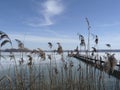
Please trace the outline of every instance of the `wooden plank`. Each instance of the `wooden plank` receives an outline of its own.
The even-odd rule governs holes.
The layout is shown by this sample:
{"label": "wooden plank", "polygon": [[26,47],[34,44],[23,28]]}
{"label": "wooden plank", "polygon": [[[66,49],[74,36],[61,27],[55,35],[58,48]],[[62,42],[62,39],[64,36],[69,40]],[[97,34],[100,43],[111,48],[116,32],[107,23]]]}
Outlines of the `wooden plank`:
{"label": "wooden plank", "polygon": [[[102,63],[106,63],[104,62],[106,61],[101,61],[101,63],[99,64],[95,63],[98,61],[99,61],[101,60],[97,60],[90,58],[86,58],[88,57],[78,55],[74,55],[74,57],[88,64],[89,64],[94,67],[98,69],[98,70],[105,71],[104,67]],[[113,71],[109,70],[109,72],[105,72],[108,74],[118,79],[120,79],[120,71],[119,70],[115,70]],[[120,65],[116,65],[116,66],[120,66]]]}

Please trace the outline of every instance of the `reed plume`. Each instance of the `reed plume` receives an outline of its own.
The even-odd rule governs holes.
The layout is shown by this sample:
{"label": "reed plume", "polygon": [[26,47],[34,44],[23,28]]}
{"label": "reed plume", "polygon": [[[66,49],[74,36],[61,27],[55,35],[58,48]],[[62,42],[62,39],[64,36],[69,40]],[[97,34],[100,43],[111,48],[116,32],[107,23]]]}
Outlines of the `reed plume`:
{"label": "reed plume", "polygon": [[93,52],[97,52],[96,48],[94,47],[92,47],[93,51],[92,49]]}
{"label": "reed plume", "polygon": [[82,46],[83,48],[84,46],[84,50],[86,50],[86,46],[84,36],[80,34],[77,35],[79,35],[80,45],[80,51]]}
{"label": "reed plume", "polygon": [[58,41],[57,45],[58,43],[58,47],[57,52],[58,54],[62,54],[63,52],[62,47]]}
{"label": "reed plume", "polygon": [[48,42],[48,44],[50,48],[50,50],[53,46],[51,42]]}
{"label": "reed plume", "polygon": [[74,48],[75,53],[76,52],[78,51],[78,45],[75,50]]}
{"label": "reed plume", "polygon": [[77,45],[76,49],[73,50],[77,53],[76,54],[77,56],[79,54],[79,50]]}
{"label": "reed plume", "polygon": [[37,54],[38,52],[38,50],[34,49],[29,53],[33,54]]}
{"label": "reed plume", "polygon": [[29,59],[28,65],[31,66],[32,65],[32,61],[33,59],[30,55],[26,55],[28,56],[28,61]]}
{"label": "reed plume", "polygon": [[83,35],[79,35],[80,45],[81,46],[85,46],[85,40]]}
{"label": "reed plume", "polygon": [[38,48],[38,53],[40,58],[41,57],[44,61],[46,58],[45,53],[42,49]]}
{"label": "reed plume", "polygon": [[3,41],[1,43],[1,47],[8,43],[12,46],[12,44],[11,40],[7,34],[1,31],[0,32],[0,41]]}
{"label": "reed plume", "polygon": [[111,47],[111,45],[110,44],[106,44],[107,47]]}
{"label": "reed plume", "polygon": [[4,32],[0,31],[0,61],[2,56],[3,59],[4,57],[5,56],[1,55],[1,48],[8,43],[11,45],[12,48],[12,44],[11,40],[8,35]]}
{"label": "reed plume", "polygon": [[49,60],[52,60],[51,55],[47,54],[49,55],[47,55]]}
{"label": "reed plume", "polygon": [[109,55],[111,54],[107,54],[107,59],[109,59],[105,62],[104,66],[106,71],[112,71],[113,73],[114,70],[115,65],[116,67],[117,61],[114,55],[116,54]]}
{"label": "reed plume", "polygon": [[22,43],[23,42],[18,39],[15,39],[15,40],[18,44],[18,48],[20,49],[24,49],[24,44]]}
{"label": "reed plume", "polygon": [[96,34],[95,42],[97,46],[98,43],[98,36]]}

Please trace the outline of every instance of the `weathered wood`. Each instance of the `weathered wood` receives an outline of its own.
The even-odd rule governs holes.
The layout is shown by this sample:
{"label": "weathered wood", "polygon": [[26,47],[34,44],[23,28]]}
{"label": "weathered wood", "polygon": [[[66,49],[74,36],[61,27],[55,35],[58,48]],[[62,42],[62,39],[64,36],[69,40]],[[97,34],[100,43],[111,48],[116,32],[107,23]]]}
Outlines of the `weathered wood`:
{"label": "weathered wood", "polygon": [[[94,67],[102,71],[105,71],[103,63],[105,63],[105,61],[98,60],[90,58],[83,56],[77,55],[72,56],[74,57],[88,64],[89,64]],[[112,72],[111,68],[108,72],[105,72],[108,74],[115,77],[115,78],[120,79],[120,71],[118,70],[113,70]],[[120,65],[116,64],[118,65],[115,65],[120,67]],[[96,63],[98,61],[101,63]]]}

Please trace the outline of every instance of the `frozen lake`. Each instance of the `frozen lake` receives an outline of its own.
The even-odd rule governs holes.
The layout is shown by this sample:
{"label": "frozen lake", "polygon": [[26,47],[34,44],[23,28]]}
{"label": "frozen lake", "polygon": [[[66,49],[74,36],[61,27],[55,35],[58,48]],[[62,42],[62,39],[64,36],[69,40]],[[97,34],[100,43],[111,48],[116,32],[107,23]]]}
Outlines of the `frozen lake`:
{"label": "frozen lake", "polygon": [[[32,71],[33,69],[32,74],[33,72],[35,76],[40,75],[41,71],[44,76],[44,79],[47,83],[50,79],[50,78],[49,74],[52,72],[53,76],[57,74],[57,75],[60,80],[62,79],[67,80],[67,77],[71,78],[71,80],[75,80],[76,83],[78,79],[79,80],[83,80],[83,82],[85,82],[93,88],[93,90],[98,90],[96,89],[100,88],[100,90],[118,90],[115,88],[120,88],[120,81],[117,79],[111,76],[110,76],[104,72],[98,70],[91,66],[84,63],[77,59],[72,57],[68,57],[66,53],[63,54],[63,57],[60,57],[62,56],[57,54],[51,53],[46,53],[46,59],[44,60],[40,58],[35,54],[33,54],[31,55],[32,59],[32,63],[33,62],[31,66],[28,66],[29,61],[29,57],[26,55],[29,55],[29,53],[24,53],[23,56],[22,55],[21,53],[14,53],[15,57],[15,59],[13,58],[11,59],[9,55],[11,55],[8,53],[3,53],[1,54],[5,57],[3,58],[1,58],[0,65],[0,71],[1,77],[5,75],[10,75],[14,82],[15,66],[17,66],[18,72],[22,74],[21,70],[23,70],[25,77],[30,77],[28,76],[32,73],[30,71],[32,67]],[[23,57],[23,61],[24,60],[23,64],[20,65],[19,60],[21,60],[21,57]],[[51,60],[48,59],[47,55],[51,55]],[[116,53],[117,59],[119,59],[119,53]],[[104,53],[101,53],[98,55],[102,55]],[[29,83],[25,84],[28,85]],[[16,64],[15,62],[16,60]],[[66,64],[66,68],[65,66]],[[50,70],[51,72],[49,72]],[[37,80],[36,81],[37,83]]]}

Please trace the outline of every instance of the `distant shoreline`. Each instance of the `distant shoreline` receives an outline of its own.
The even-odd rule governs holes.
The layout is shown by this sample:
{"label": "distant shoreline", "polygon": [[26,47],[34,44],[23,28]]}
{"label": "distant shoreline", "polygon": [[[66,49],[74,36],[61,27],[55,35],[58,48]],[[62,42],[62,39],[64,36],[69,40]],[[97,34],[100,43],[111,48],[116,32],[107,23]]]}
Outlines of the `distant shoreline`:
{"label": "distant shoreline", "polygon": [[[6,50],[1,50],[1,52],[32,52],[32,50],[27,49],[29,50],[19,49],[4,49]],[[97,52],[120,52],[120,49],[99,49],[101,50],[97,50]],[[57,52],[57,50],[42,50],[45,52]],[[71,50],[63,50],[63,52],[75,52],[77,51]],[[79,50],[79,52],[89,52],[85,50],[84,50]],[[88,51],[90,52],[92,52],[92,51]]]}

